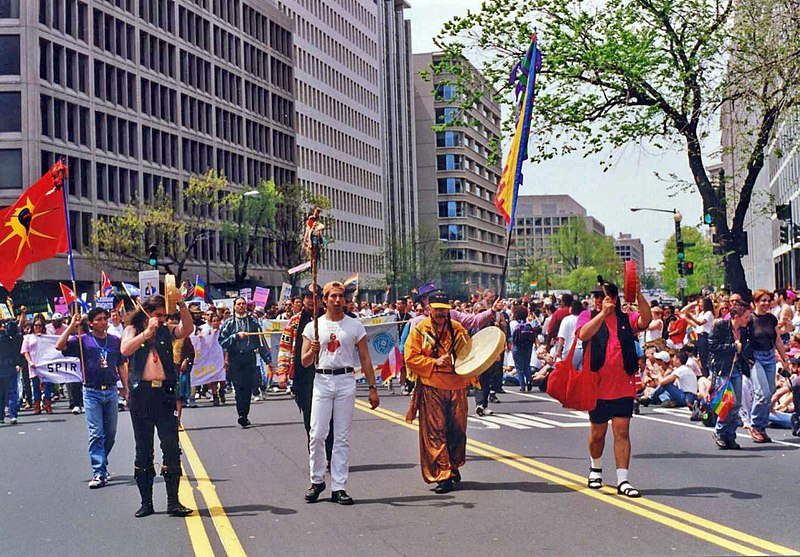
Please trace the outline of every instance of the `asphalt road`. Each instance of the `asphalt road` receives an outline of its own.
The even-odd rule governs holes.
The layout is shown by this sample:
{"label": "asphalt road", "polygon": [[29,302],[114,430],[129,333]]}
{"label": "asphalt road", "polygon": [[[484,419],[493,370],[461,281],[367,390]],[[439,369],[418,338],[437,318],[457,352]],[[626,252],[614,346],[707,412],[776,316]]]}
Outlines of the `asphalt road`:
{"label": "asphalt road", "polygon": [[[328,502],[329,490],[317,504],[307,505],[302,498],[309,481],[305,434],[297,407],[290,398],[279,395],[253,405],[250,430],[240,429],[232,403],[218,409],[203,401],[198,409],[184,409],[183,459],[188,480],[182,484],[182,502],[200,510],[193,518],[166,517],[163,483],[157,479],[155,497],[157,514],[145,519],[133,519],[139,496],[132,479],[133,439],[128,413],[121,413],[117,443],[109,461],[113,479],[105,489],[88,490],[89,472],[84,416],[72,416],[61,402],[53,416],[22,414],[18,426],[0,425],[0,467],[4,484],[0,496],[0,556],[68,555],[171,556],[210,555],[421,555],[496,556],[515,555],[592,556],[771,555],[800,553],[800,533],[795,523],[800,440],[785,431],[770,430],[775,443],[759,446],[741,437],[742,452],[718,451],[711,439],[710,430],[690,421],[685,411],[648,408],[632,422],[634,453],[630,479],[645,495],[636,501],[622,497],[609,487],[597,492],[586,488],[588,420],[584,414],[568,411],[538,392],[503,394],[493,417],[470,416],[468,457],[459,491],[436,496],[419,473],[417,430],[402,420],[409,399],[383,390],[379,411],[369,411],[365,391],[360,393],[353,426],[349,491],[357,504],[347,508]],[[614,485],[615,477],[610,436],[604,463],[606,484]]]}

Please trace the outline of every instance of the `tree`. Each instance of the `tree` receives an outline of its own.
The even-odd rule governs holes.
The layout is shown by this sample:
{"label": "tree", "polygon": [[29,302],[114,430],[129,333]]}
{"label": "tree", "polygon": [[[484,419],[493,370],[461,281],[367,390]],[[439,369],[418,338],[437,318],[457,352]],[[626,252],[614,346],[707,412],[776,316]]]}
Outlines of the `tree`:
{"label": "tree", "polygon": [[202,240],[206,239],[215,222],[214,216],[227,207],[232,195],[224,193],[228,181],[221,172],[210,170],[203,176],[192,176],[183,192],[185,212],[175,205],[173,198],[159,185],[151,202],[136,200],[121,213],[110,216],[101,215],[94,219],[91,230],[91,243],[94,261],[120,270],[134,272],[149,267],[148,246],[155,245],[158,253],[157,266],[167,273],[175,275],[177,284],[181,283],[187,263]]}
{"label": "tree", "polygon": [[[713,245],[704,239],[694,227],[681,227],[682,241],[686,244],[695,244],[685,247],[685,256],[684,261],[690,261],[694,263],[694,271],[692,275],[685,277],[687,281],[686,293],[698,293],[707,287],[718,286],[725,281],[725,273],[722,265],[721,256],[713,255]],[[677,252],[674,233],[664,246],[661,274],[663,287],[677,295],[679,291],[676,284],[678,276]]]}
{"label": "tree", "polygon": [[433,282],[440,286],[446,276],[450,265],[445,256],[446,244],[441,240],[437,228],[423,225],[411,231],[406,237],[396,237],[384,246],[384,273],[386,284],[393,290],[392,294],[396,296],[411,292],[412,289],[429,282]]}
{"label": "tree", "polygon": [[567,277],[566,282],[567,288],[573,292],[580,293],[587,293],[594,289],[598,283],[597,279],[598,271],[595,267],[590,266],[586,267],[579,267],[571,271]]}
{"label": "tree", "polygon": [[562,277],[556,274],[557,268],[551,264],[547,259],[541,258],[535,258],[530,260],[521,275],[519,287],[520,293],[534,287],[529,286],[535,283],[535,288],[540,291],[546,291],[552,288],[560,288],[563,284]]}
{"label": "tree", "polygon": [[616,253],[613,238],[587,230],[584,220],[580,218],[571,218],[567,224],[560,227],[550,241],[562,263],[564,269],[569,273],[582,267],[591,267],[595,269],[595,282],[598,273],[608,280],[614,282],[619,280],[622,275],[622,261]]}
{"label": "tree", "polygon": [[[446,55],[442,63],[431,71],[442,72],[467,91],[470,83],[448,69],[475,50],[480,52],[483,73],[491,83],[504,86],[496,98],[514,105],[507,77],[512,66],[523,57],[535,25],[540,25],[544,65],[539,79],[533,127],[537,132],[537,148],[529,153],[534,162],[571,152],[603,156],[604,165],[609,163],[612,149],[645,141],[658,148],[679,148],[686,153],[688,166],[705,211],[711,215],[724,250],[725,282],[735,291],[748,291],[741,259],[741,242],[745,217],[751,202],[754,185],[764,166],[765,149],[777,125],[792,115],[800,98],[800,24],[794,0],[638,0],[609,0],[599,5],[578,0],[485,0],[479,10],[446,22],[436,42]],[[726,193],[732,186],[724,180],[713,184],[706,170],[709,162],[702,143],[714,128],[719,109],[734,103],[741,109],[735,128],[741,131],[735,143],[743,161],[740,175],[730,177],[737,195],[726,207]],[[462,103],[474,98],[464,94]]]}

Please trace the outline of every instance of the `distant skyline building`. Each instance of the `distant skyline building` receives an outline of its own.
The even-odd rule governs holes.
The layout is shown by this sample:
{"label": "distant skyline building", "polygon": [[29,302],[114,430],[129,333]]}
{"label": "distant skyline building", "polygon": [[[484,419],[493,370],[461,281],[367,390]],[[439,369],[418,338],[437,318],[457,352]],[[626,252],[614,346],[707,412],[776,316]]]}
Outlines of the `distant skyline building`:
{"label": "distant skyline building", "polygon": [[[160,185],[179,211],[183,206],[183,189],[191,176],[203,174],[210,168],[224,171],[233,189],[248,189],[271,177],[279,184],[296,181],[293,23],[274,4],[261,0],[119,0],[115,1],[85,0],[0,1],[0,173],[0,205],[8,205],[61,157],[70,166],[68,189],[77,279],[97,281],[99,271],[88,260],[92,220],[120,212],[136,199],[152,201]],[[222,241],[212,229],[207,240],[196,245],[187,271],[200,271],[208,259],[216,270],[225,269],[232,256],[233,244]],[[264,249],[254,258],[251,275],[267,284],[280,285],[288,258],[265,240]],[[29,266],[23,280],[65,280],[69,275],[63,256]],[[106,269],[115,281],[131,274]],[[214,274],[213,283],[226,280],[221,274]]]}
{"label": "distant skyline building", "polygon": [[623,261],[632,261],[636,262],[638,274],[641,276],[645,271],[645,266],[644,247],[640,238],[633,238],[631,234],[624,233],[620,233],[614,240],[614,245],[616,253]]}
{"label": "distant skyline building", "polygon": [[[506,227],[493,202],[502,170],[500,161],[490,162],[491,146],[501,139],[501,116],[499,104],[492,97],[492,89],[474,66],[464,61],[486,94],[465,115],[460,112],[457,87],[436,76],[429,82],[419,74],[441,59],[442,53],[421,53],[413,55],[417,155],[418,209],[421,226],[438,227],[439,239],[446,244],[448,267],[443,286],[455,292],[488,288],[499,289],[505,255]],[[435,125],[457,121],[475,122],[473,126],[455,126],[442,131],[433,131]]]}
{"label": "distant skyline building", "polygon": [[278,0],[277,5],[295,22],[294,56],[296,65],[297,113],[298,183],[315,193],[325,195],[332,203],[332,215],[336,221],[332,233],[334,240],[326,249],[318,282],[344,278],[358,272],[362,281],[382,277],[386,214],[386,167],[384,137],[385,56],[384,49],[387,33],[383,27],[388,7],[375,0]]}
{"label": "distant skyline building", "polygon": [[554,274],[561,271],[558,254],[551,242],[551,238],[558,233],[560,228],[576,218],[583,221],[588,232],[605,235],[605,226],[593,216],[588,215],[587,210],[571,196],[564,194],[552,195],[519,195],[517,202],[517,212],[509,258],[509,269],[525,267],[532,259],[545,259],[552,268]]}

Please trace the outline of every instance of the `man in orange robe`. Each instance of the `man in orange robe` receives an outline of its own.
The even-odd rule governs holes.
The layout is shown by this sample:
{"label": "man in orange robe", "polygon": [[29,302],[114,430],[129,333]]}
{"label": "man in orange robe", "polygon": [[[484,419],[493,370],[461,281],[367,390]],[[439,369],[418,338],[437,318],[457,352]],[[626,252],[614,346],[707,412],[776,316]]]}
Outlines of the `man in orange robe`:
{"label": "man in orange robe", "polygon": [[468,404],[465,390],[469,380],[455,374],[454,361],[459,352],[469,341],[468,333],[461,324],[450,319],[451,306],[445,292],[438,291],[429,295],[430,315],[411,332],[405,344],[405,360],[407,368],[420,380],[414,391],[406,420],[410,422],[419,414],[420,461],[423,478],[426,483],[438,483],[434,491],[441,494],[451,492],[461,479],[459,469],[465,461]]}

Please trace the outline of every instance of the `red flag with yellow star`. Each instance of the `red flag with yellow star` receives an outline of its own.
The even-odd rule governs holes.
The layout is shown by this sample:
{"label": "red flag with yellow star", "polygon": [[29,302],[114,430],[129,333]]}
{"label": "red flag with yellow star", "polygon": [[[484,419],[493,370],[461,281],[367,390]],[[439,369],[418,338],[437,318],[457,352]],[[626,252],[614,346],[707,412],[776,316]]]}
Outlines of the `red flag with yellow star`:
{"label": "red flag with yellow star", "polygon": [[65,216],[64,196],[61,188],[67,168],[59,162],[32,186],[22,194],[15,204],[0,212],[0,262],[0,283],[10,292],[28,265],[69,250],[67,226]]}

